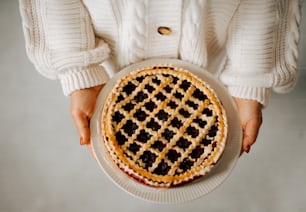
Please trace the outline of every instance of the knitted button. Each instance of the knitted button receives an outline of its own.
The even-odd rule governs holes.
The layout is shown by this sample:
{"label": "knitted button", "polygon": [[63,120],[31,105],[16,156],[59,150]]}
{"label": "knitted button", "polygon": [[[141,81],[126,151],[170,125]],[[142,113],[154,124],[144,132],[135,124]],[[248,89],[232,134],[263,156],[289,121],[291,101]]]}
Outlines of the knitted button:
{"label": "knitted button", "polygon": [[157,32],[162,35],[170,35],[172,33],[172,29],[168,27],[163,26],[159,26],[161,27],[158,27]]}

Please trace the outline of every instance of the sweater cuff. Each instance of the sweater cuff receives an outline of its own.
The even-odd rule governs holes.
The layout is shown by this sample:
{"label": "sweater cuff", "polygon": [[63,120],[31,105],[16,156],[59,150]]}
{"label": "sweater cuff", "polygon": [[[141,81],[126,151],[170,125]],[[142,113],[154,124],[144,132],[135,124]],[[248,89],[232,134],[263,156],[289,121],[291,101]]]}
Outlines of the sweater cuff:
{"label": "sweater cuff", "polygon": [[91,87],[99,85],[106,83],[109,79],[109,77],[107,73],[103,67],[98,64],[94,64],[89,66],[76,68],[67,72],[64,74],[60,74],[59,77],[62,87],[64,95],[69,96],[73,91],[77,90]]}
{"label": "sweater cuff", "polygon": [[239,86],[227,86],[228,90],[231,96],[239,98],[244,99],[254,100],[257,101],[263,105],[263,107],[266,107],[268,104],[271,89],[269,88],[257,87]]}

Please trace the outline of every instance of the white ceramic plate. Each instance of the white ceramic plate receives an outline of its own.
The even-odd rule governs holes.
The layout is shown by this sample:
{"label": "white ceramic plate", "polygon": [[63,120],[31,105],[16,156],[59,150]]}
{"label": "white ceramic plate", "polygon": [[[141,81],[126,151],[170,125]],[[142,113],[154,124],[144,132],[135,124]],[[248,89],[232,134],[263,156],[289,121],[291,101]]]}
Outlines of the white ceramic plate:
{"label": "white ceramic plate", "polygon": [[[125,191],[137,197],[142,199],[159,203],[164,203],[171,204],[187,202],[198,198],[210,192],[223,182],[229,175],[236,163],[240,152],[242,136],[238,114],[232,98],[228,93],[225,87],[211,74],[195,65],[182,61],[174,59],[151,59],[130,66],[122,70],[111,79],[106,85],[98,97],[95,111],[92,119],[91,120],[91,140],[94,152],[96,156],[98,164],[106,174],[114,183]],[[119,79],[130,72],[143,67],[151,66],[157,64],[171,64],[175,66],[185,68],[209,83],[212,88],[217,94],[224,106],[228,117],[229,131],[226,147],[220,160],[214,168],[206,175],[194,181],[183,186],[165,189],[148,187],[136,181],[129,177],[124,173],[107,157],[107,153],[100,135],[100,118],[102,109],[106,98],[108,94]]]}

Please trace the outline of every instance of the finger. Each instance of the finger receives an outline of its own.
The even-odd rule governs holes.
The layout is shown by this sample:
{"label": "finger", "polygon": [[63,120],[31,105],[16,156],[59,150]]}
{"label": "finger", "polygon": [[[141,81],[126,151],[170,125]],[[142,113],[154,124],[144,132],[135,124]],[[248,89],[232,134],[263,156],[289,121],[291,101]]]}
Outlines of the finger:
{"label": "finger", "polygon": [[80,137],[80,145],[89,144],[90,142],[90,134],[89,125],[89,121],[88,117],[85,114],[79,113],[78,114],[73,116],[74,121],[75,125]]}
{"label": "finger", "polygon": [[242,150],[247,153],[249,153],[250,150],[252,145],[255,143],[259,132],[259,129],[261,125],[261,119],[255,119],[248,122],[247,122],[243,128],[243,139]]}

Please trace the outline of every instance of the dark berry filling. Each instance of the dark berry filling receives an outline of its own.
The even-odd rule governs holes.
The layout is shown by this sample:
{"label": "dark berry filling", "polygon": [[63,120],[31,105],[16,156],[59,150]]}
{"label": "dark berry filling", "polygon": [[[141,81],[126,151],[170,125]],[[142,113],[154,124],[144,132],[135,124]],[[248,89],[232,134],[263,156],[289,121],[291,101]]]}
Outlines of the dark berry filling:
{"label": "dark berry filling", "polygon": [[151,80],[153,81],[152,82],[158,85],[162,84],[161,83],[161,80],[157,79],[159,78],[155,78]]}
{"label": "dark berry filling", "polygon": [[159,163],[156,169],[155,169],[153,173],[159,175],[166,175],[170,169],[171,167],[163,160],[162,159],[161,163]]}
{"label": "dark berry filling", "polygon": [[140,76],[135,79],[140,83],[144,80],[145,77],[144,76]]}
{"label": "dark berry filling", "polygon": [[170,149],[166,155],[168,158],[172,163],[176,161],[177,161],[177,160],[181,155],[181,154],[174,150]]}
{"label": "dark berry filling", "polygon": [[157,122],[153,119],[152,119],[147,123],[146,127],[147,125],[147,128],[150,128],[155,131],[159,130],[161,127],[158,122]]}
{"label": "dark berry filling", "polygon": [[116,140],[120,146],[121,145],[122,145],[128,140],[120,131],[116,133]]}
{"label": "dark berry filling", "polygon": [[163,101],[167,98],[166,97],[162,92],[160,92],[155,96],[157,100],[159,100]]}
{"label": "dark berry filling", "polygon": [[191,84],[191,83],[186,80],[184,80],[180,86],[180,88],[181,88],[185,91],[187,91]]}
{"label": "dark berry filling", "polygon": [[203,92],[198,89],[197,89],[193,92],[192,96],[202,101],[206,99],[207,99],[207,97]]}
{"label": "dark berry filling", "polygon": [[174,97],[180,100],[184,97],[183,96],[181,93],[177,92],[174,94]]}
{"label": "dark berry filling", "polygon": [[133,153],[136,154],[139,150],[141,146],[135,143],[134,143],[130,144],[131,145],[127,148]]}
{"label": "dark berry filling", "polygon": [[204,144],[202,145],[207,146],[211,144],[211,140],[207,139],[208,138],[203,138],[201,142],[201,144]]}
{"label": "dark berry filling", "polygon": [[150,102],[145,103],[145,108],[151,112],[157,107],[155,103],[152,101],[148,101]]}
{"label": "dark berry filling", "polygon": [[189,100],[188,101],[187,99],[186,104],[191,107],[195,110],[197,109],[199,105]]}
{"label": "dark berry filling", "polygon": [[167,105],[168,106],[172,109],[174,109],[178,106],[174,101],[170,101]]}
{"label": "dark berry filling", "polygon": [[216,136],[218,128],[219,127],[214,126],[213,125],[209,131],[208,135],[211,137],[212,137]]}
{"label": "dark berry filling", "polygon": [[165,129],[165,130],[162,134],[163,137],[168,141],[170,141],[173,137],[175,134],[176,133],[171,130],[167,129]]}
{"label": "dark berry filling", "polygon": [[191,152],[191,156],[193,159],[197,159],[200,158],[204,151],[204,148],[202,148],[199,146],[198,146]]}
{"label": "dark berry filling", "polygon": [[152,148],[157,149],[160,151],[164,150],[163,149],[166,145],[162,142],[158,140],[156,141],[152,144]]}
{"label": "dark berry filling", "polygon": [[137,124],[136,124],[130,120],[128,120],[123,126],[122,128],[126,134],[127,133],[130,137],[133,133],[134,135],[135,130],[138,128]]}
{"label": "dark berry filling", "polygon": [[128,84],[123,87],[123,91],[128,95],[129,95],[136,89],[136,85],[132,84],[134,83],[128,82]]}
{"label": "dark berry filling", "polygon": [[168,119],[169,115],[168,113],[163,110],[160,110],[156,115],[158,119],[163,120],[161,121],[166,121]]}
{"label": "dark berry filling", "polygon": [[165,88],[164,86],[164,90],[168,93],[170,93],[172,89],[168,84]]}
{"label": "dark berry filling", "polygon": [[130,102],[128,103],[127,104],[123,106],[123,109],[128,112],[130,112],[134,107],[136,105]]}
{"label": "dark berry filling", "polygon": [[155,154],[149,151],[144,151],[142,155],[141,154],[140,158],[143,162],[144,164],[145,162],[145,166],[146,168],[151,167],[157,157]]}
{"label": "dark berry filling", "polygon": [[199,118],[197,118],[193,120],[194,122],[198,124],[201,128],[204,128],[206,126],[207,122],[206,121]]}
{"label": "dark berry filling", "polygon": [[208,108],[205,108],[202,113],[209,117],[213,115],[213,111]]}
{"label": "dark berry filling", "polygon": [[154,87],[148,84],[147,85],[146,83],[145,88],[149,93],[151,93],[156,89]]}
{"label": "dark berry filling", "polygon": [[145,143],[153,136],[144,130],[141,130],[139,134],[137,136],[137,140],[143,143]]}
{"label": "dark berry filling", "polygon": [[175,127],[179,129],[183,124],[179,119],[175,117],[171,122],[171,124],[174,128]]}
{"label": "dark berry filling", "polygon": [[124,100],[124,97],[120,94],[117,99],[116,102],[117,103],[122,102],[120,101]]}
{"label": "dark berry filling", "polygon": [[177,142],[176,145],[181,148],[185,150],[186,149],[190,146],[191,142],[184,138],[180,138]]}
{"label": "dark berry filling", "polygon": [[186,110],[182,108],[179,110],[179,112],[182,116],[186,118],[190,117],[191,114]]}
{"label": "dark berry filling", "polygon": [[196,128],[192,126],[189,126],[186,131],[188,132],[186,133],[192,137],[192,138],[196,138],[199,134],[199,130]]}
{"label": "dark berry filling", "polygon": [[136,96],[135,95],[134,99],[137,103],[145,101],[143,100],[149,97],[148,96],[148,95],[142,91],[138,92]]}
{"label": "dark berry filling", "polygon": [[123,115],[119,112],[118,111],[116,112],[115,113],[112,117],[113,121],[117,123],[121,122],[121,121],[124,117],[124,115]]}
{"label": "dark berry filling", "polygon": [[139,109],[135,112],[134,117],[138,119],[136,120],[143,121],[146,119],[147,115],[145,112],[140,109]]}
{"label": "dark berry filling", "polygon": [[187,158],[185,158],[181,163],[179,166],[179,168],[183,170],[183,171],[187,171],[188,170],[192,167],[193,163],[192,161],[191,161]]}

